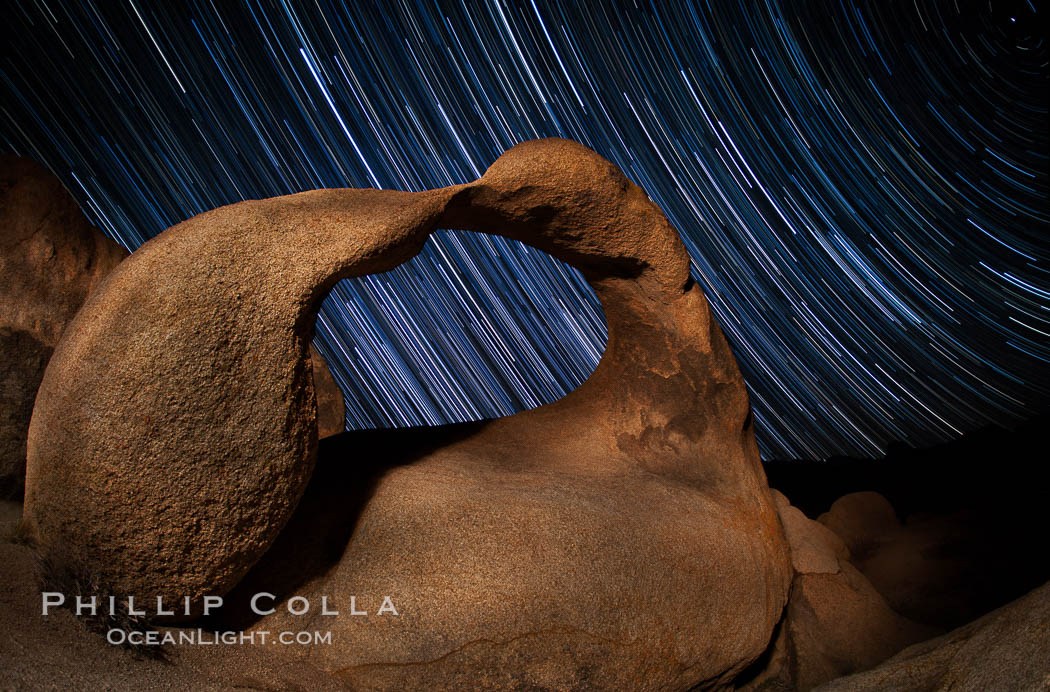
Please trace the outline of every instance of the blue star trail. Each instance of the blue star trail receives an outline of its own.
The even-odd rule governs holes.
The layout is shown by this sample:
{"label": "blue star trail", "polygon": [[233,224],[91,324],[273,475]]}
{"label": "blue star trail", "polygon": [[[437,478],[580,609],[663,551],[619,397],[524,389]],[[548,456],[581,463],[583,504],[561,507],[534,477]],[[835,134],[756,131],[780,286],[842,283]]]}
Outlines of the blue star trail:
{"label": "blue star trail", "polygon": [[[184,218],[233,202],[326,187],[431,188],[475,180],[503,150],[522,140],[554,135],[578,140],[619,165],[666,213],[692,253],[694,278],[703,286],[749,382],[763,456],[817,458],[835,454],[876,455],[893,439],[921,445],[952,438],[989,421],[1006,424],[1041,412],[1050,398],[1050,258],[1047,241],[1047,47],[1036,3],[866,2],[551,3],[547,2],[232,3],[54,2],[28,0],[7,5],[8,39],[0,66],[0,147],[42,161],[60,176],[94,223],[130,250]],[[555,400],[583,382],[602,356],[606,334],[600,306],[579,274],[543,253],[497,237],[441,230],[417,258],[386,274],[344,281],[328,297],[318,318],[316,343],[346,394],[348,427],[408,426],[500,416]]]}

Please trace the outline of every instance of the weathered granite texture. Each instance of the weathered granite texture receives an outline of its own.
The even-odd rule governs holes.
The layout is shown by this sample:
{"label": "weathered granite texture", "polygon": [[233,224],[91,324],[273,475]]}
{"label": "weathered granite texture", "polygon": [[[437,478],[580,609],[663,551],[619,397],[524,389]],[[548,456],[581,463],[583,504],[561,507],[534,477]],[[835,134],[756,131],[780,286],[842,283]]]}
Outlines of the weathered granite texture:
{"label": "weathered granite texture", "polygon": [[[52,352],[67,325],[86,298],[129,253],[92,226],[84,216],[73,198],[52,173],[33,160],[9,154],[0,156],[0,288],[0,486],[0,498],[23,499],[27,432],[37,390]],[[343,432],[345,413],[342,394],[321,356],[311,347],[311,357],[318,402],[319,435],[323,437]]]}
{"label": "weathered granite texture", "polygon": [[344,432],[346,411],[342,392],[330,371],[324,359],[316,349],[311,347],[310,356],[318,413],[317,412],[318,433],[319,439]]}
{"label": "weathered granite texture", "polygon": [[319,303],[338,279],[388,270],[414,255],[438,226],[500,234],[535,246],[579,268],[605,309],[610,339],[600,365],[583,385],[559,402],[488,423],[408,437],[402,446],[362,444],[367,432],[332,437],[311,492],[292,521],[303,533],[285,534],[246,583],[289,574],[297,595],[329,594],[346,609],[349,594],[393,597],[400,615],[327,621],[337,643],[305,652],[314,664],[361,689],[441,688],[536,689],[684,689],[725,685],[765,648],[786,600],[792,572],[783,532],[760,464],[743,378],[699,288],[689,278],[689,255],[659,209],[613,165],[576,143],[553,139],[523,143],[507,151],[474,183],[420,193],[367,190],[324,190],[224,207],[183,222],[147,243],[112,274],[71,323],[44,376],[30,427],[24,530],[48,559],[91,576],[117,593],[173,599],[229,592],[263,556],[295,511],[313,471],[317,447],[316,405],[307,352]]}

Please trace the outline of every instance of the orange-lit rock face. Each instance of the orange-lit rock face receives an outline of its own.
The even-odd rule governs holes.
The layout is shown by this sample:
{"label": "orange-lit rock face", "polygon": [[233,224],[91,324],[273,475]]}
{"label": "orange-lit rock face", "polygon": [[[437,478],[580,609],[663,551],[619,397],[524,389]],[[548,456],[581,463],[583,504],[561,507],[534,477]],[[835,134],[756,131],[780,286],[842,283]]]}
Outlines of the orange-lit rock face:
{"label": "orange-lit rock face", "polygon": [[[391,596],[400,614],[371,620],[332,618],[334,642],[311,653],[325,669],[365,688],[468,684],[490,688],[590,686],[637,689],[723,683],[763,651],[786,598],[791,570],[781,527],[759,462],[743,378],[699,288],[690,282],[687,252],[660,210],[613,165],[576,143],[551,138],[512,147],[475,183],[418,193],[366,190],[324,190],[224,207],[186,221],[150,241],[119,268],[72,322],[43,379],[30,430],[26,522],[44,552],[122,592],[174,600],[249,588],[318,597]],[[338,279],[388,270],[414,255],[436,227],[501,234],[533,245],[581,269],[603,304],[610,335],[600,366],[580,388],[555,403],[488,423],[433,430],[347,433],[324,443],[309,500],[299,505],[317,458],[317,423],[307,352],[319,303]]]}
{"label": "orange-lit rock face", "polygon": [[[26,458],[26,437],[36,393],[51,354],[64,330],[86,298],[129,253],[91,225],[69,193],[49,170],[33,160],[7,154],[0,156],[0,298],[0,482],[0,498],[23,499]],[[318,405],[319,436],[324,437],[344,431],[345,412],[342,394],[319,353],[310,350]]]}
{"label": "orange-lit rock face", "polygon": [[49,357],[67,325],[86,298],[128,253],[90,224],[59,180],[39,163],[11,154],[0,155],[0,347],[0,498],[22,499],[25,471],[26,437],[35,395]]}

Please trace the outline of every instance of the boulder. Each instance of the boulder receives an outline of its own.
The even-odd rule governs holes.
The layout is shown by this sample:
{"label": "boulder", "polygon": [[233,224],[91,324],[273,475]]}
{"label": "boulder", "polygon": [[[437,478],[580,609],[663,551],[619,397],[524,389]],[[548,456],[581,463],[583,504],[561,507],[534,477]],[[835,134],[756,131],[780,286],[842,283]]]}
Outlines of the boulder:
{"label": "boulder", "polygon": [[40,342],[30,331],[0,325],[0,432],[0,498],[22,501],[24,490],[26,447],[26,438],[36,392],[53,349]]}
{"label": "boulder", "polygon": [[784,626],[792,660],[792,671],[796,689],[807,690],[837,677],[870,668],[909,645],[932,636],[935,630],[910,621],[893,611],[865,577],[848,562],[842,561],[839,574],[806,574],[797,576],[790,595]]}
{"label": "boulder", "polygon": [[[0,497],[22,500],[24,489],[27,433],[35,396],[50,356],[65,328],[91,291],[128,255],[127,251],[92,226],[57,178],[43,166],[29,159],[8,154],[0,156],[0,275],[5,277],[0,289],[0,389]],[[323,437],[344,431],[345,411],[341,392],[320,354],[311,347],[310,355],[318,398],[319,435]]]}
{"label": "boulder", "polygon": [[64,329],[89,294],[99,286],[106,275],[129,253],[92,226],[57,178],[43,166],[31,160],[11,154],[0,155],[0,296],[0,474],[0,497],[22,500],[24,487],[27,431],[35,396],[46,365]]}
{"label": "boulder", "polygon": [[[964,513],[948,515],[911,517],[896,531],[884,534],[870,544],[869,551],[854,563],[896,611],[914,620],[940,627],[947,630],[977,618],[1017,594],[999,586],[1004,581],[997,573],[1002,567],[995,564],[982,542],[986,528]],[[1005,591],[1009,596],[995,601]]]}
{"label": "boulder", "polygon": [[[936,631],[907,619],[893,611],[867,578],[850,563],[850,551],[842,539],[820,522],[809,519],[775,490],[777,505],[790,547],[795,575],[787,607],[772,644],[764,659],[737,680],[738,689],[750,692],[778,692],[782,690],[808,690],[838,677],[870,668],[909,645],[934,635]],[[878,507],[879,503],[862,498],[861,506]],[[863,516],[884,516],[877,511]]]}
{"label": "boulder", "polygon": [[0,541],[5,541],[13,538],[16,534],[17,528],[22,516],[22,503],[10,500],[0,500]]}
{"label": "boulder", "polygon": [[855,558],[861,558],[876,548],[883,539],[898,532],[901,525],[891,504],[879,493],[868,491],[847,494],[836,500],[828,511],[817,518],[819,522],[833,531],[842,539]]}
{"label": "boulder", "polygon": [[798,509],[790,505],[778,505],[781,519],[790,548],[793,568],[797,574],[837,574],[841,568],[839,562],[850,558],[850,552],[841,538],[821,523],[809,519]]}
{"label": "boulder", "polygon": [[[70,324],[44,376],[30,427],[24,531],[47,559],[119,593],[173,600],[229,593],[238,582],[267,584],[278,599],[327,596],[347,613],[351,594],[373,614],[367,622],[349,614],[324,623],[334,641],[307,651],[320,668],[360,689],[518,689],[551,688],[682,689],[723,687],[764,650],[784,605],[792,573],[786,542],[760,462],[744,380],[700,289],[690,278],[688,253],[660,210],[613,165],[576,143],[553,139],[521,143],[502,155],[477,182],[419,193],[372,190],[323,190],[226,206],[183,222],[150,241],[119,267]],[[307,352],[319,303],[338,279],[389,270],[414,255],[436,227],[496,233],[533,245],[580,269],[605,309],[610,339],[601,362],[585,384],[558,402],[502,419],[443,430],[354,432],[326,439],[316,478],[317,414]],[[399,615],[376,613],[384,596],[391,596]],[[258,626],[277,628],[279,610]],[[310,482],[311,500],[299,503]]]}
{"label": "boulder", "polygon": [[988,690],[1050,690],[1050,583],[1017,600],[945,635],[911,646],[872,670],[834,680],[818,689],[822,692],[981,692]]}
{"label": "boulder", "polygon": [[915,513],[902,524],[886,499],[872,491],[844,495],[818,520],[837,534],[848,547],[852,561],[894,610],[910,619],[946,630],[974,619],[1027,591],[1012,574],[1003,574],[996,564],[1010,555],[1002,544],[1013,537],[997,534],[988,517],[964,511],[943,514]]}

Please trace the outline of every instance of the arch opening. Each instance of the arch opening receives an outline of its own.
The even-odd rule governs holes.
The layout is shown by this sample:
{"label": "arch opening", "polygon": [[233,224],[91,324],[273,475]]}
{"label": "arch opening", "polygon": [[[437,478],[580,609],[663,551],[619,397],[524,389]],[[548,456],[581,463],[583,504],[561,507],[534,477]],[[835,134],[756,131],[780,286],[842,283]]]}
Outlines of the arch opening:
{"label": "arch opening", "polygon": [[314,343],[343,393],[347,430],[432,426],[502,417],[557,401],[581,385],[595,369],[604,352],[608,336],[604,312],[593,289],[576,268],[535,247],[504,237],[479,232],[442,230],[432,233],[419,254],[389,271],[341,280],[326,298],[317,317]]}

